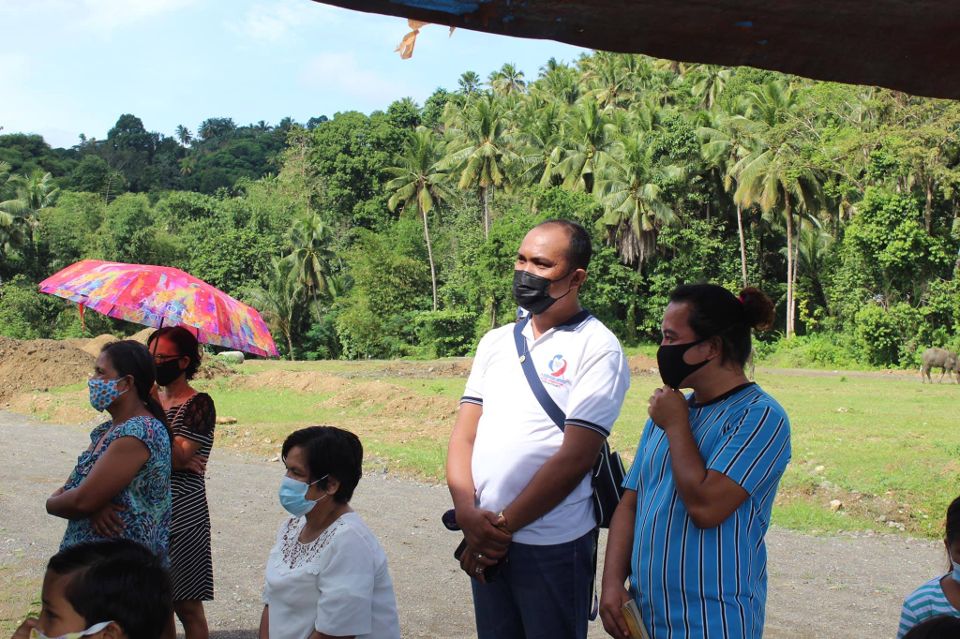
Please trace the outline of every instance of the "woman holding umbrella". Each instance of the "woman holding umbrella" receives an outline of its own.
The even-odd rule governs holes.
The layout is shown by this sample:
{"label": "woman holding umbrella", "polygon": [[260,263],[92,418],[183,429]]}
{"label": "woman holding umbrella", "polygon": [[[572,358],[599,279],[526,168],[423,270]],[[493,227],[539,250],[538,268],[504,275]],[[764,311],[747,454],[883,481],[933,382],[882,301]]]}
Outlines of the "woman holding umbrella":
{"label": "woman holding umbrella", "polygon": [[97,411],[107,411],[111,418],[92,429],[90,446],[79,457],[76,465],[63,487],[59,488],[46,502],[47,513],[69,520],[60,550],[84,542],[119,536],[141,543],[166,562],[171,508],[170,469],[170,438],[162,408],[150,395],[155,381],[154,363],[147,349],[139,342],[125,340],[106,344],[96,361],[94,371],[88,382],[90,403]]}
{"label": "woman holding umbrella", "polygon": [[[205,489],[205,466],[213,445],[215,422],[215,406],[209,395],[197,392],[189,383],[200,366],[199,342],[189,330],[179,326],[159,328],[148,339],[148,348],[153,355],[157,372],[158,396],[173,434],[172,453],[172,484],[173,506],[170,530],[170,559],[175,613],[183,626],[186,639],[207,639],[209,633],[202,602],[213,600],[213,581],[210,521]],[[176,636],[172,618],[167,636]]]}

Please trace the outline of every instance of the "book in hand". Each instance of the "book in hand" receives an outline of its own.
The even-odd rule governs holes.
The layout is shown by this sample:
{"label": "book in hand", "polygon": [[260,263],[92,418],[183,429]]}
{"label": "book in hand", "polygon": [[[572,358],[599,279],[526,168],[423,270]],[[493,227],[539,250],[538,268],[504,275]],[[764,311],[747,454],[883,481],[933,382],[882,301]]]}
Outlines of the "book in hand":
{"label": "book in hand", "polygon": [[634,599],[630,598],[622,607],[621,610],[629,630],[632,639],[650,639],[649,635],[646,630],[638,607]]}

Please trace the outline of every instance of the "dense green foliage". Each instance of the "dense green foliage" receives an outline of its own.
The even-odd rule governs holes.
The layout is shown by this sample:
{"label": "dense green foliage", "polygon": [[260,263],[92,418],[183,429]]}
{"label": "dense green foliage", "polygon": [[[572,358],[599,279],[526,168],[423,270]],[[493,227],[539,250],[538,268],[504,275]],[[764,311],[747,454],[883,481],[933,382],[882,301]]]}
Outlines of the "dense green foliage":
{"label": "dense green foliage", "polygon": [[228,118],[209,118],[193,133],[181,126],[172,137],[148,131],[135,115],[122,115],[103,141],[82,139],[73,149],[52,149],[35,135],[0,135],[0,334],[22,337],[73,335],[79,330],[75,311],[33,293],[32,284],[77,259],[88,257],[179,266],[262,309],[284,354],[300,358],[438,356],[468,353],[479,335],[514,316],[510,285],[514,252],[527,228],[541,220],[559,216],[577,219],[594,235],[596,251],[583,301],[629,344],[656,338],[667,295],[681,281],[712,280],[736,290],[746,284],[761,287],[775,300],[780,320],[774,339],[759,347],[762,354],[819,365],[915,365],[924,347],[960,345],[960,290],[956,279],[960,241],[956,187],[960,180],[960,105],[876,89],[811,82],[764,71],[669,63],[640,56],[595,53],[566,66],[551,59],[533,81],[508,64],[482,84],[474,72],[463,73],[457,91],[439,89],[421,108],[406,98],[369,115],[349,111],[296,124],[238,126]]}

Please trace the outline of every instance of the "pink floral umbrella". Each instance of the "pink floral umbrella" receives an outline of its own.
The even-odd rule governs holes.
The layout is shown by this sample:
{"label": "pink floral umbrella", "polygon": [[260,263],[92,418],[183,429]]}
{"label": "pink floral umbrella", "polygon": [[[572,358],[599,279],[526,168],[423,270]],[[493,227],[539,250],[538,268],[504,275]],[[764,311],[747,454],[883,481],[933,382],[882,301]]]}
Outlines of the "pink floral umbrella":
{"label": "pink floral umbrella", "polygon": [[63,269],[40,283],[39,291],[67,299],[94,310],[108,316],[153,327],[178,325],[192,328],[200,342],[219,345],[263,356],[277,356],[278,352],[268,329],[258,311],[184,271],[170,267],[108,262],[97,260],[83,260]]}

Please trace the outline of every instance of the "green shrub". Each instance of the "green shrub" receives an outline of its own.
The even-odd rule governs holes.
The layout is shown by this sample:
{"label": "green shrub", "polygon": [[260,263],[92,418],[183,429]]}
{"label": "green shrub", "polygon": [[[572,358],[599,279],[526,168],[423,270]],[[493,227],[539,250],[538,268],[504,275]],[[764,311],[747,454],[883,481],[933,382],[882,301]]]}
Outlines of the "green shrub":
{"label": "green shrub", "polygon": [[788,339],[784,338],[773,342],[754,340],[755,358],[765,365],[786,368],[862,368],[865,363],[858,358],[848,335],[817,333],[803,336],[794,336]]}
{"label": "green shrub", "polygon": [[477,314],[462,310],[421,311],[415,318],[417,336],[421,347],[429,348],[432,357],[462,356],[468,354],[473,346]]}

